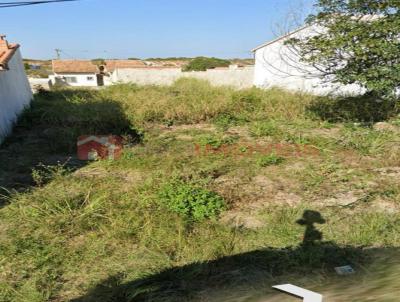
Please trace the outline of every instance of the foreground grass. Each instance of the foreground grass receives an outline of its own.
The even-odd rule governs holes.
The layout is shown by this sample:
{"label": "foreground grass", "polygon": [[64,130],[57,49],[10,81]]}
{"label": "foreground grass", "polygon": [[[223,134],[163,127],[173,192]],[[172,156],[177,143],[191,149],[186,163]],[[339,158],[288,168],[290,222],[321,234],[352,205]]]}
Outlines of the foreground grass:
{"label": "foreground grass", "polygon": [[[397,286],[400,236],[399,144],[397,131],[377,131],[367,125],[321,120],[314,109],[316,102],[333,102],[301,94],[292,94],[279,90],[262,91],[255,89],[236,91],[229,88],[214,88],[203,82],[186,80],[169,87],[118,85],[100,91],[64,90],[40,93],[31,107],[23,116],[13,136],[0,149],[0,184],[5,205],[0,211],[0,299],[4,301],[226,301],[242,295],[244,301],[271,298],[269,288],[276,282],[292,282],[326,292],[333,301],[352,301],[363,295],[374,295],[384,301],[395,301]],[[96,162],[84,166],[73,158],[76,136],[89,133],[125,135],[127,146],[121,160]],[[358,273],[344,281],[332,275],[333,266],[352,264]],[[323,235],[308,242],[304,236],[307,223]],[[314,221],[305,219],[310,210],[322,217]],[[370,291],[354,288],[361,280]],[[371,276],[371,269],[380,274]]]}

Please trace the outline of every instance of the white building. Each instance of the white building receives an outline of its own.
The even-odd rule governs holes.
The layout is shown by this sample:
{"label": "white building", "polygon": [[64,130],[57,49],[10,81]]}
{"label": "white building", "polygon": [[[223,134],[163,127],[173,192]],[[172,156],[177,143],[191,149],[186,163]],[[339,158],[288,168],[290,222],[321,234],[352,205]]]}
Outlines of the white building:
{"label": "white building", "polygon": [[90,87],[103,86],[103,78],[99,71],[98,67],[90,61],[82,60],[52,60],[52,66],[54,75],[48,76],[53,84],[57,84],[69,86],[74,86],[78,87],[83,86]]}
{"label": "white building", "polygon": [[110,85],[115,83],[122,82],[122,81],[119,75],[120,71],[122,71],[128,69],[147,68],[148,66],[147,64],[140,60],[105,60],[105,64],[99,68],[103,69],[101,70],[104,74],[104,79],[105,85]]}
{"label": "white building", "polygon": [[255,57],[255,62],[254,85],[261,88],[279,87],[290,90],[297,91],[301,91],[319,95],[324,95],[331,94],[335,95],[344,94],[348,95],[359,94],[363,92],[362,88],[357,85],[342,85],[337,83],[333,83],[331,79],[324,77],[322,73],[315,68],[302,62],[297,52],[290,46],[284,44],[288,39],[293,38],[302,39],[317,34],[322,30],[314,26],[306,26],[261,45],[253,50]]}
{"label": "white building", "polygon": [[15,123],[19,114],[29,105],[32,98],[32,94],[25,71],[18,44],[10,44],[5,40],[5,36],[0,36],[0,143],[10,132],[14,123]]}

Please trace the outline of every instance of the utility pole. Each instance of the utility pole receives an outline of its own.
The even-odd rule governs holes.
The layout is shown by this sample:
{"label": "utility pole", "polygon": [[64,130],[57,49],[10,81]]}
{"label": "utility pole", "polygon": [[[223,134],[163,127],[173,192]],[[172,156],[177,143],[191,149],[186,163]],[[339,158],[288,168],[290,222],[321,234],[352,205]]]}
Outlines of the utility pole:
{"label": "utility pole", "polygon": [[60,60],[61,58],[61,54],[62,50],[60,49],[55,49],[57,59]]}

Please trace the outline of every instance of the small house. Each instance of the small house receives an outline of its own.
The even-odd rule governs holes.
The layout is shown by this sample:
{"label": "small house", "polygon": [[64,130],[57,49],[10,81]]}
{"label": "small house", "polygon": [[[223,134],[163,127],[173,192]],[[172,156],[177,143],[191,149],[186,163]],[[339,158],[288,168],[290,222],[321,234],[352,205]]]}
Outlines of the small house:
{"label": "small house", "polygon": [[90,87],[103,86],[103,77],[99,69],[93,62],[85,60],[52,60],[52,69],[54,74],[50,76],[51,84],[56,84],[68,86],[75,86],[79,87],[84,86]]}

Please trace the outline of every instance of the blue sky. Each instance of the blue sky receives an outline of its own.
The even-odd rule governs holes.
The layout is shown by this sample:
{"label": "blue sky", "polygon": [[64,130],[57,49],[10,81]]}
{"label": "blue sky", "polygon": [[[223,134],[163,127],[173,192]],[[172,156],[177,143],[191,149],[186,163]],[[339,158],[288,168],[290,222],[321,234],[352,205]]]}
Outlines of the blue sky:
{"label": "blue sky", "polygon": [[313,0],[144,0],[82,0],[78,2],[42,5],[26,7],[0,9],[1,33],[6,33],[8,41],[21,43],[24,57],[43,59],[55,58],[54,48],[63,49],[62,58],[81,58],[85,59],[99,57],[108,58],[190,56],[212,56],[228,58],[239,57],[251,57],[250,50],[259,44],[275,37],[277,33],[289,27],[286,20],[297,19],[310,11]]}

